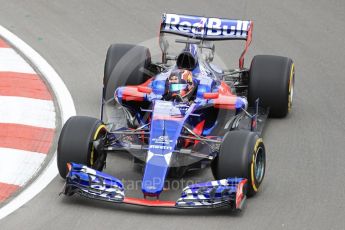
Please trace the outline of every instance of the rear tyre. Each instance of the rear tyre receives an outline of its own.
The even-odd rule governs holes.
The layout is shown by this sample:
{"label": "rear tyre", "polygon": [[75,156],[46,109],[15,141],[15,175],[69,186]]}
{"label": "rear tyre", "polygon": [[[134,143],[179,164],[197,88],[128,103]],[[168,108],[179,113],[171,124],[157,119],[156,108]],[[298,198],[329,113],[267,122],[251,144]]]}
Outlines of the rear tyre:
{"label": "rear tyre", "polygon": [[93,145],[93,141],[105,135],[107,131],[104,125],[101,121],[94,118],[82,116],[74,116],[69,118],[63,127],[60,135],[58,143],[57,156],[57,163],[59,172],[61,177],[66,178],[67,172],[67,163],[70,162],[79,163],[95,169],[101,171],[104,167],[105,158],[101,157],[101,153],[97,152]]}
{"label": "rear tyre", "polygon": [[231,131],[226,134],[220,148],[219,154],[215,160],[211,164],[212,171],[215,179],[219,180],[231,177],[236,177],[245,178],[248,180],[247,185],[247,196],[252,196],[256,194],[263,180],[265,174],[266,160],[265,148],[262,140],[256,133],[243,130],[237,130],[235,131]]}
{"label": "rear tyre", "polygon": [[295,74],[294,63],[290,58],[278,56],[266,55],[258,55],[253,58],[251,65],[249,75],[248,98],[249,106],[254,106],[257,98],[260,100],[260,105],[266,108],[270,108],[270,117],[274,117],[278,118],[285,117],[291,110],[293,94]]}
{"label": "rear tyre", "polygon": [[142,70],[147,70],[151,63],[151,57],[149,49],[145,47],[136,45],[124,44],[112,44],[108,49],[106,57],[103,82],[104,88],[104,92],[103,96],[106,102],[107,101],[114,97],[114,93],[116,89],[120,86],[131,85],[137,85],[142,83],[150,77]]}

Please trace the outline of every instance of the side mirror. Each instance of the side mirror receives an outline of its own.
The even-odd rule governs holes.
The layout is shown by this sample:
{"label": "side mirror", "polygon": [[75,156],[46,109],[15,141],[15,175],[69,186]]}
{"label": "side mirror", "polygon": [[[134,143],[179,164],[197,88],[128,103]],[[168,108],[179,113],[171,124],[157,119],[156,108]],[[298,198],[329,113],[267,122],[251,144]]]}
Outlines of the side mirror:
{"label": "side mirror", "polygon": [[215,99],[219,97],[219,93],[217,92],[213,92],[215,93],[204,93],[203,96],[204,99]]}
{"label": "side mirror", "polygon": [[138,86],[138,88],[137,88],[139,92],[146,93],[146,94],[150,94],[152,92],[152,88],[151,88],[144,86]]}

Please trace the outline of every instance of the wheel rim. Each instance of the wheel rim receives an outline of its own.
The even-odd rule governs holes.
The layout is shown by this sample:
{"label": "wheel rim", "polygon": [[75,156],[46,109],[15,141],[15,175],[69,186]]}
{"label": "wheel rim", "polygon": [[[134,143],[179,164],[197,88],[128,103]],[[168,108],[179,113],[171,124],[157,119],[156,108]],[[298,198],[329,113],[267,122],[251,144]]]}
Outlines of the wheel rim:
{"label": "wheel rim", "polygon": [[261,147],[260,146],[257,150],[256,157],[254,163],[254,171],[255,179],[257,183],[261,183],[262,180],[264,175],[265,167],[265,162],[264,149]]}
{"label": "wheel rim", "polygon": [[294,87],[294,83],[295,75],[294,62],[291,67],[290,78],[289,83],[289,87],[288,104],[288,110],[290,113],[292,106],[293,99]]}
{"label": "wheel rim", "polygon": [[[93,139],[93,141],[96,140],[107,133],[105,125],[101,124],[103,125],[101,125],[96,129]],[[90,165],[91,167],[94,166],[95,162],[97,161],[98,155],[97,151],[95,150],[93,145],[91,143],[91,148],[90,161]]]}

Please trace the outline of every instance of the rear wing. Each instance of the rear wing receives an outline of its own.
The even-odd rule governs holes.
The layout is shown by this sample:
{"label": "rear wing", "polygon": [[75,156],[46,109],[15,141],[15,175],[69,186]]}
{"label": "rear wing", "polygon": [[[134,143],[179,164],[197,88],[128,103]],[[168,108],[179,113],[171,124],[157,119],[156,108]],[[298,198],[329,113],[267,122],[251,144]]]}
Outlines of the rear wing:
{"label": "rear wing", "polygon": [[160,28],[160,37],[165,33],[169,33],[195,39],[212,41],[221,40],[245,40],[246,42],[245,48],[240,58],[239,63],[240,68],[243,68],[244,56],[251,41],[252,37],[253,21],[234,20],[217,18],[210,18],[198,16],[193,16],[173,14],[166,13],[162,15],[162,20]]}
{"label": "rear wing", "polygon": [[209,40],[247,40],[249,33],[251,29],[251,21],[234,20],[226,19],[214,18],[210,18],[198,16],[192,16],[172,14],[163,14],[162,19],[160,33],[170,33],[192,38],[198,39]]}

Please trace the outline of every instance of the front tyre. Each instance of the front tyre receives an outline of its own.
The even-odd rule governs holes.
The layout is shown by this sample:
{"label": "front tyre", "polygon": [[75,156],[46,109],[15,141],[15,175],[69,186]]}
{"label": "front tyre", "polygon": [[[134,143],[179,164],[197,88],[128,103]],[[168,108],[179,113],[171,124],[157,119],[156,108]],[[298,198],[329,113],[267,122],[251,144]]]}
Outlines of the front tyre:
{"label": "front tyre", "polygon": [[103,123],[99,120],[94,118],[83,116],[74,116],[69,118],[63,127],[60,135],[58,143],[57,156],[57,162],[59,173],[62,178],[66,178],[67,172],[67,168],[66,164],[69,162],[73,162],[77,163],[82,164],[100,171],[104,168],[105,158],[107,156],[101,155],[104,153],[97,152],[93,145],[93,141],[105,136],[107,130]]}
{"label": "front tyre", "polygon": [[229,131],[224,137],[223,142],[221,145],[219,153],[216,159],[211,163],[212,171],[215,179],[219,180],[231,177],[236,177],[245,178],[248,180],[247,185],[247,195],[252,196],[256,194],[264,178],[266,165],[266,156],[265,147],[263,141],[256,133],[244,130],[238,130],[234,131]]}

